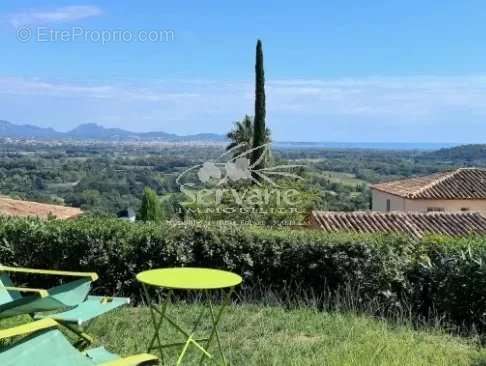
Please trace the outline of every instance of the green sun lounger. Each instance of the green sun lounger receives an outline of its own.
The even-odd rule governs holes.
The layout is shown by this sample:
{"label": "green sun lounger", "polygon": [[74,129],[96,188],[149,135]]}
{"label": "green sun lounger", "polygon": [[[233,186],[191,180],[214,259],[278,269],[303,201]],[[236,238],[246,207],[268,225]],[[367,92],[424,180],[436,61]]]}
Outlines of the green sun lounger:
{"label": "green sun lounger", "polygon": [[101,347],[82,352],[73,347],[70,343],[58,329],[59,324],[52,319],[44,319],[4,330],[0,330],[0,344],[8,339],[13,339],[12,343],[0,347],[0,365],[5,366],[141,366],[156,365],[159,363],[157,357],[149,354],[141,354],[124,358],[112,353]]}
{"label": "green sun lounger", "polygon": [[[53,318],[80,337],[85,344],[91,344],[92,338],[84,332],[91,320],[95,318],[130,302],[128,298],[92,296],[88,296],[91,288],[91,283],[99,277],[96,273],[82,272],[72,272],[10,267],[0,265],[0,319],[29,313],[34,319]],[[10,277],[9,273],[18,273],[67,277],[74,279],[66,283],[49,289],[37,289],[15,286]]]}

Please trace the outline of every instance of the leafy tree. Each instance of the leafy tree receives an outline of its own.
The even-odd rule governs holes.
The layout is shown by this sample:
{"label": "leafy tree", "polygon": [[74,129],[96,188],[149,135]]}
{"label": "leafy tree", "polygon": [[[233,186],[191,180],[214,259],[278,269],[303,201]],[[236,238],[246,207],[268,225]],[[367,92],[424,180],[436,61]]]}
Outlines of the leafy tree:
{"label": "leafy tree", "polygon": [[[264,68],[263,61],[263,57],[262,42],[258,39],[256,49],[256,58],[255,71],[256,75],[255,84],[255,113],[254,120],[253,143],[253,148],[257,148],[265,144],[265,136],[266,132],[265,119],[266,113]],[[257,149],[252,153],[251,162],[254,170],[265,168],[265,159],[261,157],[262,153],[265,153],[266,149]],[[260,179],[260,177],[255,174],[255,179]]]}
{"label": "leafy tree", "polygon": [[162,212],[161,207],[158,196],[155,191],[147,187],[146,187],[143,194],[141,206],[139,213],[139,219],[145,221],[161,221],[162,217]]}

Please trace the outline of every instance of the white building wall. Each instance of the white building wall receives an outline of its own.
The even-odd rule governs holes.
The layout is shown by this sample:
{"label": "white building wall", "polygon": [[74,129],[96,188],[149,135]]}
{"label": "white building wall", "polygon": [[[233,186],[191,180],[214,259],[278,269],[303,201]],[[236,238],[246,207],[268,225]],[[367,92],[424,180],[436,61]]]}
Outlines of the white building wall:
{"label": "white building wall", "polygon": [[482,212],[486,212],[486,200],[416,200],[406,199],[384,192],[378,191],[372,188],[372,211],[387,212],[387,200],[390,200],[390,211],[423,212],[427,212],[431,209],[436,210],[442,210],[446,212],[459,212],[463,211]]}
{"label": "white building wall", "polygon": [[374,211],[387,212],[387,202],[389,199],[390,203],[389,206],[391,211],[405,211],[405,199],[400,197],[383,192],[372,189],[371,191],[372,195],[372,210]]}

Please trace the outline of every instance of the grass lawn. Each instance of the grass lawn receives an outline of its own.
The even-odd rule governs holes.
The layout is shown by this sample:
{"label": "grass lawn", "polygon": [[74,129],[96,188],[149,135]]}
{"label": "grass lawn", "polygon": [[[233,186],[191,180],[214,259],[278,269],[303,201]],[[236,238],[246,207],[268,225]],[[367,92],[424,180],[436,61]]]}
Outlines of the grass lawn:
{"label": "grass lawn", "polygon": [[[223,346],[232,365],[293,365],[297,366],[318,365],[369,365],[398,366],[409,365],[413,366],[428,365],[468,365],[477,366],[486,365],[486,350],[480,348],[472,342],[462,338],[446,335],[437,330],[429,331],[417,331],[405,326],[396,326],[364,316],[339,313],[323,313],[310,309],[286,310],[276,307],[264,307],[251,305],[229,307],[220,325]],[[148,308],[127,308],[116,311],[97,320],[92,326],[89,333],[96,337],[96,343],[105,346],[110,350],[123,355],[144,352],[152,334],[152,325]],[[195,318],[201,306],[184,304],[171,307],[171,316],[179,322],[189,322]],[[200,355],[199,351],[192,347],[184,365],[196,365]],[[173,330],[163,334],[167,342],[176,342],[178,336]],[[0,320],[0,328],[4,328],[18,323],[21,319]],[[176,354],[172,351],[169,365],[175,364]]]}
{"label": "grass lawn", "polygon": [[[365,316],[337,313],[323,313],[311,309],[287,310],[276,307],[262,307],[251,305],[229,307],[221,324],[222,341],[232,365],[337,365],[341,366],[350,365],[412,365],[416,366],[423,365],[486,365],[486,352],[471,342],[464,339],[443,334],[438,331],[416,331],[404,326],[395,326]],[[147,308],[128,308],[113,313],[98,320],[91,329],[91,333],[97,336],[97,342],[123,355],[144,351],[152,334],[152,326]],[[199,306],[193,305],[181,305],[171,308],[174,318],[179,321],[195,319]],[[184,364],[196,364],[195,360],[201,353],[192,347],[191,355]],[[166,340],[172,342],[177,341],[177,333],[171,332],[164,334]]]}

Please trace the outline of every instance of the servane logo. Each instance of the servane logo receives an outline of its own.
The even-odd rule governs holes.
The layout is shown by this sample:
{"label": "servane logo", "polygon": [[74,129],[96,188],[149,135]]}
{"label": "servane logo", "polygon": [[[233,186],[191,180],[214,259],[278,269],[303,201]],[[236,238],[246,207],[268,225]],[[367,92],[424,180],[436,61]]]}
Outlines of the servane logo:
{"label": "servane logo", "polygon": [[[298,213],[301,202],[301,193],[296,189],[281,185],[282,181],[298,181],[304,179],[294,172],[304,166],[300,165],[280,165],[260,164],[264,161],[268,163],[271,159],[270,143],[255,148],[244,150],[244,145],[238,145],[222,154],[217,159],[193,166],[181,173],[176,180],[181,192],[185,194],[187,199],[183,204],[188,210],[206,214],[240,214],[244,215],[265,214],[293,214]],[[257,161],[251,164],[251,156],[256,151],[260,154]]]}

